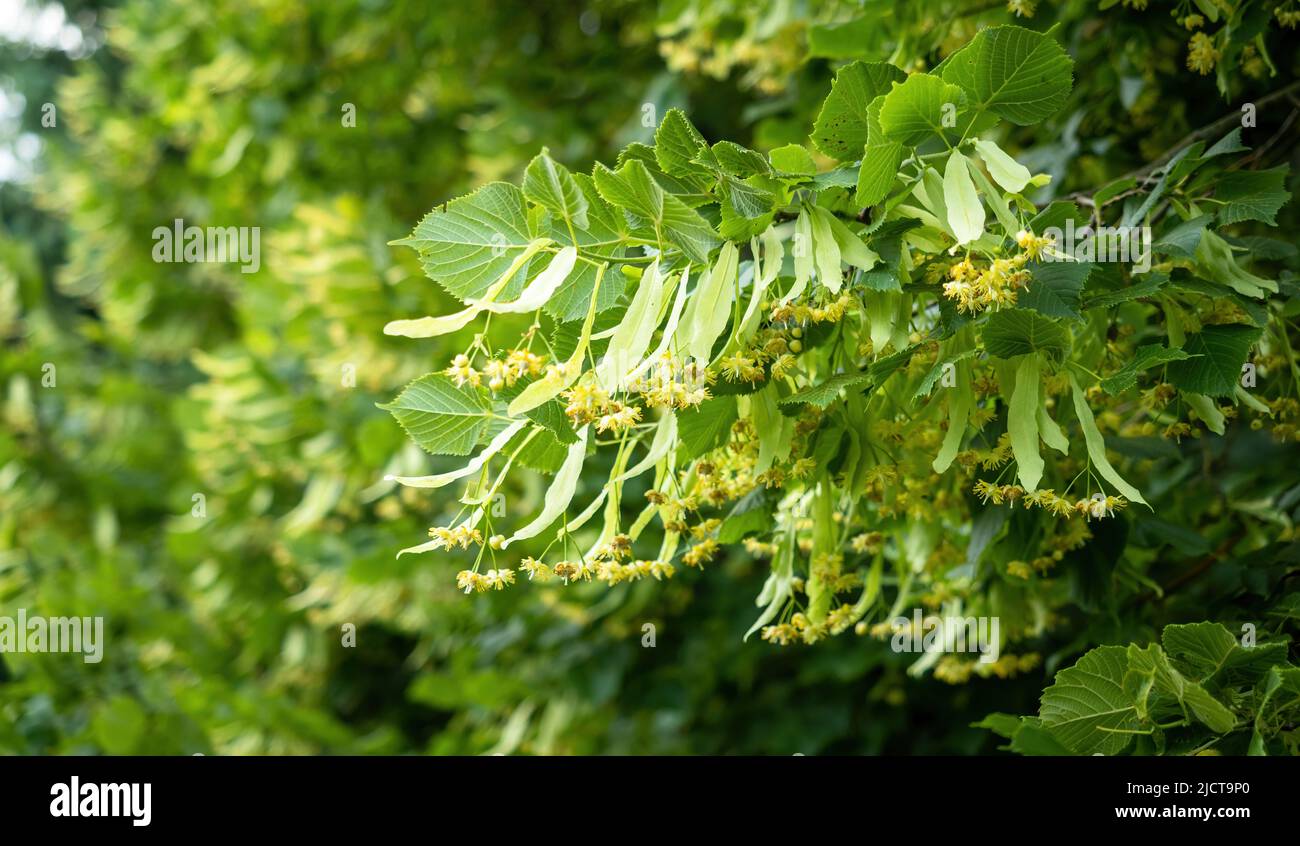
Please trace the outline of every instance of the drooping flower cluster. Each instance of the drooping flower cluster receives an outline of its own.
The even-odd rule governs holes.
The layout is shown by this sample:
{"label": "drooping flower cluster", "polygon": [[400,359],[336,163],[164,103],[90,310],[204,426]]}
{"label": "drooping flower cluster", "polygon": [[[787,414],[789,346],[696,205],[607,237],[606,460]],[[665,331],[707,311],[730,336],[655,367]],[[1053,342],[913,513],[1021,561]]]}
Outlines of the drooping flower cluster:
{"label": "drooping flower cluster", "polygon": [[982,480],[975,482],[972,492],[981,498],[982,502],[997,505],[1007,503],[1013,505],[1018,501],[1026,508],[1037,507],[1060,517],[1069,518],[1077,514],[1091,520],[1115,516],[1113,511],[1126,507],[1128,502],[1125,497],[1099,494],[1073,501],[1058,495],[1051,489],[1042,489],[1028,493],[1019,484],[998,485]]}
{"label": "drooping flower cluster", "polygon": [[639,395],[649,408],[686,409],[695,407],[710,398],[709,385],[712,375],[696,361],[682,361],[675,356],[665,353],[656,364],[650,367],[647,373],[638,375],[628,383],[628,392]]}
{"label": "drooping flower cluster", "polygon": [[523,349],[509,350],[503,359],[490,359],[483,364],[481,370],[476,368],[470,356],[466,354],[457,354],[449,367],[441,372],[452,380],[459,388],[467,384],[476,387],[480,386],[486,377],[488,387],[494,391],[514,386],[518,380],[526,376],[537,376],[543,372],[544,357]]}
{"label": "drooping flower cluster", "polygon": [[450,550],[456,547],[467,550],[471,544],[480,545],[484,542],[481,532],[475,528],[469,528],[462,525],[453,527],[433,527],[428,530],[429,536],[439,543],[433,548],[441,548]]}
{"label": "drooping flower cluster", "polygon": [[977,268],[968,256],[950,268],[949,273],[951,280],[943,285],[943,294],[955,302],[959,311],[974,314],[989,308],[1009,307],[1016,303],[1018,289],[1027,287],[1031,275],[1022,267],[1030,260],[1027,254],[1022,253],[1007,259],[994,259],[987,268]]}
{"label": "drooping flower cluster", "polygon": [[565,413],[577,427],[594,422],[599,433],[609,432],[621,433],[637,424],[641,418],[641,409],[610,397],[609,393],[594,383],[589,383],[576,386],[563,394],[567,402]]}
{"label": "drooping flower cluster", "polygon": [[1213,39],[1208,35],[1202,32],[1197,32],[1192,35],[1188,45],[1188,54],[1186,62],[1188,69],[1204,75],[1209,74],[1214,68],[1220,57],[1220,52],[1214,45]]}

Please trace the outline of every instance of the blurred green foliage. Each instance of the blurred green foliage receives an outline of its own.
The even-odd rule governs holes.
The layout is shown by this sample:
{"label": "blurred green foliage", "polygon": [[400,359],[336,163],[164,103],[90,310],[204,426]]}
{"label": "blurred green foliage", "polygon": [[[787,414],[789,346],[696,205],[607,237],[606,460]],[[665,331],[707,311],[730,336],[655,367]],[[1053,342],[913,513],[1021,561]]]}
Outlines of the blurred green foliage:
{"label": "blurred green foliage", "polygon": [[[838,62],[858,56],[931,66],[983,24],[1017,20],[1002,4],[948,1],[853,3],[598,0],[582,8],[504,0],[476,3],[129,0],[62,5],[98,48],[83,57],[7,42],[0,46],[0,79],[24,104],[13,133],[34,133],[43,143],[33,174],[0,185],[0,613],[104,616],[107,642],[100,665],[66,655],[0,655],[0,752],[145,754],[378,753],[644,753],[991,752],[995,740],[969,724],[991,711],[1028,713],[1057,663],[1100,641],[1151,636],[1158,624],[1217,614],[1247,618],[1295,572],[1295,558],[1257,557],[1295,513],[1294,451],[1260,436],[1180,452],[1167,460],[1211,541],[1171,535],[1171,567],[1186,569],[1229,539],[1209,577],[1138,610],[1083,603],[1071,639],[1043,644],[1044,674],[956,687],[906,677],[906,659],[846,637],[805,652],[740,641],[765,574],[744,556],[674,584],[460,596],[446,559],[394,556],[451,505],[381,481],[385,473],[427,473],[428,461],[376,405],[441,358],[432,347],[383,336],[382,324],[396,316],[451,310],[406,251],[387,247],[429,208],[494,178],[516,178],[540,147],[577,170],[654,131],[642,118],[684,105],[705,134],[765,148],[805,139]],[[1093,188],[1155,157],[1188,131],[1228,111],[1223,99],[1260,95],[1295,79],[1296,37],[1271,31],[1276,77],[1229,70],[1227,88],[1184,69],[1187,32],[1168,13],[1045,1],[1028,26],[1058,24],[1080,71],[1071,103],[1050,127],[1014,141],[1058,180],[1046,194]],[[231,264],[155,264],[151,231],[178,218],[200,225],[261,227],[262,269],[246,276]],[[1093,600],[1125,571],[1079,565]],[[541,482],[507,492],[511,510],[533,511]],[[1230,472],[1189,481],[1214,449]],[[1252,510],[1229,501],[1245,490],[1270,500]],[[57,126],[41,126],[39,103],[56,104]],[[643,624],[655,624],[655,648],[642,647]],[[346,624],[356,626],[355,647],[343,646]]]}

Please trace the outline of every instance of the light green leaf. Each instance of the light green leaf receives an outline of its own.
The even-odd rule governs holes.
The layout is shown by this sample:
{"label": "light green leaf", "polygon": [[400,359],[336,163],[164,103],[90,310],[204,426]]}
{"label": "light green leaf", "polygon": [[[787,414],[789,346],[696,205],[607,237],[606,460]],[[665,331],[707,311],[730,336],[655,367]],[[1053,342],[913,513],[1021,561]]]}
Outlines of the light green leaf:
{"label": "light green leaf", "polygon": [[626,161],[618,171],[613,171],[598,163],[594,172],[595,185],[601,196],[610,203],[642,219],[694,261],[706,262],[711,251],[719,242],[717,234],[705,219],[675,196],[664,192],[641,161],[634,158]]}
{"label": "light green leaf", "polygon": [[966,157],[955,149],[948,157],[943,180],[943,195],[949,227],[960,246],[976,240],[984,234],[985,212],[970,175]]}
{"label": "light green leaf", "polygon": [[526,414],[553,399],[575,382],[581,374],[583,359],[590,343],[604,270],[602,266],[595,281],[588,312],[582,326],[577,345],[567,360],[524,388],[509,404],[507,412],[511,418]]}
{"label": "light green leaf", "polygon": [[568,447],[565,461],[553,479],[544,497],[542,510],[531,522],[518,530],[501,544],[501,548],[505,549],[513,542],[533,537],[545,530],[554,520],[562,515],[573,499],[585,460],[589,427],[584,426],[578,433],[578,439]]}
{"label": "light green leaf", "polygon": [[1130,501],[1147,505],[1140,492],[1134,487],[1125,481],[1109,462],[1107,457],[1104,439],[1096,423],[1084,393],[1073,374],[1069,374],[1075,411],[1084,435],[1090,460],[1097,473]]}
{"label": "light green leaf", "polygon": [[558,252],[544,270],[540,273],[526,286],[517,299],[506,302],[499,302],[490,296],[480,301],[474,300],[469,301],[471,306],[479,307],[493,313],[525,313],[535,311],[545,305],[573,271],[578,256],[577,251],[573,246],[567,246]]}
{"label": "light green leaf", "polygon": [[795,222],[795,231],[791,247],[793,253],[795,276],[794,283],[781,300],[782,304],[788,303],[799,297],[805,290],[811,278],[814,264],[812,243],[813,239],[811,216],[806,208],[801,208]]}
{"label": "light green leaf", "polygon": [[774,169],[786,174],[801,176],[812,176],[816,174],[816,165],[809,151],[800,144],[789,144],[772,150],[769,154],[769,158]]}
{"label": "light green leaf", "polygon": [[1277,282],[1259,277],[1246,271],[1238,265],[1231,246],[1219,235],[1207,229],[1203,233],[1195,254],[1198,269],[1209,279],[1232,288],[1237,293],[1259,299],[1267,298],[1266,292],[1278,293]]}
{"label": "light green leaf", "polygon": [[1027,492],[1035,492],[1043,474],[1044,464],[1039,448],[1038,416],[1040,387],[1040,362],[1037,354],[1029,354],[1022,359],[1016,369],[1015,384],[1008,406],[1007,429],[1021,484]]}
{"label": "light green leaf", "polygon": [[1068,455],[1069,449],[1069,442],[1060,427],[1050,415],[1045,404],[1040,404],[1037,410],[1037,422],[1040,437],[1045,444],[1064,455]]}
{"label": "light green leaf", "polygon": [[845,223],[827,211],[822,209],[823,214],[839,249],[842,260],[851,266],[865,270],[869,270],[881,259],[876,252],[866,245],[862,238],[851,230]]}
{"label": "light green leaf", "polygon": [[841,254],[830,220],[834,220],[830,212],[820,207],[814,206],[811,210],[812,241],[814,262],[819,283],[833,294],[838,294],[842,284]]}
{"label": "light green leaf", "polygon": [[974,145],[994,181],[1005,190],[1014,193],[1021,193],[1032,177],[1030,171],[1005,152],[994,142],[976,138]]}
{"label": "light green leaf", "polygon": [[639,286],[622,319],[616,328],[598,370],[598,381],[607,391],[622,391],[627,383],[626,374],[642,361],[658,325],[664,290],[664,278],[659,271],[659,263],[657,259],[643,272]]}
{"label": "light green leaf", "polygon": [[756,241],[751,241],[751,251],[755,264],[751,286],[750,300],[741,321],[737,336],[742,344],[751,340],[757,329],[761,308],[766,291],[779,274],[784,255],[784,245],[782,240],[773,228],[769,226]]}
{"label": "light green leaf", "polygon": [[753,475],[762,474],[778,461],[785,461],[789,456],[796,420],[782,414],[778,407],[776,386],[770,384],[762,390],[750,396],[740,398],[740,402],[749,402],[749,414],[759,439],[759,452],[752,470]]}
{"label": "light green leaf", "polygon": [[488,445],[464,467],[458,470],[441,474],[417,477],[397,476],[389,475],[384,477],[386,481],[395,481],[404,486],[429,489],[434,489],[445,486],[453,481],[469,476],[480,471],[484,465],[506,445],[529,421],[525,420],[517,420],[498,433]]}
{"label": "light green leaf", "polygon": [[717,259],[712,268],[691,297],[682,320],[680,335],[684,348],[689,357],[704,367],[711,361],[713,347],[725,328],[732,314],[732,305],[735,297],[738,268],[738,249],[734,243],[726,242],[720,250]]}
{"label": "light green leaf", "polygon": [[886,138],[879,121],[880,112],[886,96],[882,95],[875,98],[869,105],[867,113],[868,137],[858,175],[856,202],[863,206],[873,206],[885,199],[897,176],[899,168],[906,154],[906,149],[902,143]]}
{"label": "light green leaf", "polygon": [[531,161],[526,170],[522,188],[525,198],[544,207],[559,219],[567,222],[577,229],[586,230],[589,224],[587,215],[588,201],[570,172],[562,165],[552,160],[547,151],[543,151]]}
{"label": "light green leaf", "polygon": [[[879,118],[885,140],[893,141],[908,147],[914,147],[933,137],[944,136],[946,115],[954,115],[965,107],[966,95],[962,89],[935,76],[922,73],[914,73],[884,96]],[[951,121],[949,128],[956,128]]]}
{"label": "light green leaf", "polygon": [[1209,430],[1215,434],[1221,435],[1225,434],[1225,416],[1209,396],[1183,391],[1182,396],[1188,405],[1205,424]]}
{"label": "light green leaf", "polygon": [[949,399],[949,424],[939,451],[932,463],[932,468],[935,473],[944,473],[949,467],[959,451],[966,429],[970,411],[974,401],[973,393],[967,368],[963,365],[957,375],[957,383],[948,391]]}

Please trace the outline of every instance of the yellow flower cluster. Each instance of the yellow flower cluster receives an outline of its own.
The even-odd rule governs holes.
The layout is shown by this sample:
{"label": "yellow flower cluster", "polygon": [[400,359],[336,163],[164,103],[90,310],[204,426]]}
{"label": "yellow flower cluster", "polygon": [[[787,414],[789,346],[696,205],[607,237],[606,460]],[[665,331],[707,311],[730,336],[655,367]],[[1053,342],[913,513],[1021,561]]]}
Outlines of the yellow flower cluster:
{"label": "yellow flower cluster", "polygon": [[995,469],[1007,463],[1011,458],[1013,453],[1008,434],[1003,433],[993,448],[986,450],[969,450],[958,453],[955,460],[964,467],[972,468],[977,465],[986,471]]}
{"label": "yellow flower cluster", "polygon": [[1036,9],[1036,0],[1008,0],[1007,7],[1008,11],[1015,14],[1018,17],[1033,17]]}
{"label": "yellow flower cluster", "polygon": [[451,365],[442,372],[454,381],[458,387],[463,387],[466,383],[476,387],[481,384],[481,374],[472,365],[470,358],[464,354],[459,354],[454,359]]}
{"label": "yellow flower cluster", "polygon": [[1072,501],[1057,495],[1050,489],[1042,489],[1028,494],[1020,485],[998,485],[979,479],[971,491],[981,498],[982,502],[997,505],[1022,501],[1025,508],[1038,507],[1060,517],[1070,518],[1076,514],[1082,515],[1089,520],[1114,516],[1114,510],[1126,507],[1128,502],[1124,497],[1095,495],[1089,498]]}
{"label": "yellow flower cluster", "polygon": [[682,555],[682,562],[688,566],[700,568],[715,557],[720,546],[715,539],[708,538],[694,545]]}
{"label": "yellow flower cluster", "polygon": [[743,381],[751,383],[762,381],[766,378],[765,370],[756,359],[742,353],[734,353],[723,358],[719,363],[723,375],[730,381],[734,382]]}
{"label": "yellow flower cluster", "polygon": [[696,462],[694,483],[690,490],[691,505],[701,501],[719,507],[726,503],[740,498],[751,492],[762,481],[754,477],[753,472],[757,456],[758,444],[747,421],[737,421],[733,426],[733,435],[726,448],[715,451],[706,458]]}
{"label": "yellow flower cluster", "polygon": [[473,592],[484,592],[491,589],[502,590],[507,586],[515,583],[515,572],[510,568],[489,569],[484,575],[470,570],[461,570],[457,576],[457,586],[467,594]]}
{"label": "yellow flower cluster", "polygon": [[1029,260],[1028,253],[1019,253],[1010,259],[994,259],[987,268],[978,269],[968,256],[950,268],[949,273],[951,280],[943,286],[943,295],[956,302],[959,311],[973,313],[987,309],[1014,305],[1017,298],[1017,290],[1028,286],[1030,275],[1023,267]]}
{"label": "yellow flower cluster", "polygon": [[1287,10],[1280,6],[1275,9],[1275,14],[1280,24],[1286,28],[1295,28],[1300,27],[1300,9]]}
{"label": "yellow flower cluster", "polygon": [[683,362],[665,352],[657,365],[653,367],[649,376],[637,376],[628,386],[629,392],[641,395],[647,406],[654,408],[686,409],[695,407],[710,397],[708,386],[712,377],[703,366],[693,361]]}
{"label": "yellow flower cluster", "polygon": [[1221,55],[1219,50],[1215,48],[1213,41],[1210,36],[1202,32],[1196,32],[1191,38],[1188,45],[1187,68],[1203,75],[1210,73],[1214,68]]}
{"label": "yellow flower cluster", "polygon": [[859,534],[853,537],[850,542],[851,549],[856,552],[861,554],[874,555],[880,552],[883,547],[884,541],[884,537],[882,533],[877,531],[873,531]]}
{"label": "yellow flower cluster", "polygon": [[841,321],[846,313],[861,306],[857,298],[845,292],[835,300],[820,306],[806,303],[793,303],[779,304],[772,308],[770,315],[771,322],[797,324],[835,322]]}
{"label": "yellow flower cluster", "polygon": [[1036,653],[1028,653],[1020,656],[1012,655],[1003,655],[991,663],[982,663],[977,660],[967,660],[955,655],[945,655],[937,663],[934,670],[934,677],[938,680],[951,684],[965,684],[975,675],[982,677],[995,676],[1001,679],[1006,679],[1035,669],[1041,662],[1041,657]]}
{"label": "yellow flower cluster", "polygon": [[613,558],[600,559],[589,562],[562,561],[551,567],[529,556],[521,561],[520,569],[527,573],[530,581],[546,582],[554,578],[561,579],[566,585],[571,581],[589,581],[593,579],[613,586],[626,581],[634,581],[648,576],[660,580],[673,577],[676,568],[669,562],[654,560],[639,560],[623,563]]}
{"label": "yellow flower cluster", "polygon": [[578,427],[595,421],[598,432],[610,431],[620,433],[634,426],[641,418],[641,409],[611,398],[607,392],[595,384],[581,384],[562,394],[567,401],[565,413]]}
{"label": "yellow flower cluster", "polygon": [[536,376],[542,373],[545,358],[526,350],[510,350],[503,360],[489,360],[483,367],[483,373],[488,379],[488,387],[494,391],[515,385],[518,380],[526,375]]}
{"label": "yellow flower cluster", "polygon": [[428,535],[439,542],[437,547],[449,550],[458,547],[463,550],[468,548],[472,544],[480,545],[484,542],[481,532],[477,529],[472,529],[462,525],[454,527],[433,527],[428,530]]}

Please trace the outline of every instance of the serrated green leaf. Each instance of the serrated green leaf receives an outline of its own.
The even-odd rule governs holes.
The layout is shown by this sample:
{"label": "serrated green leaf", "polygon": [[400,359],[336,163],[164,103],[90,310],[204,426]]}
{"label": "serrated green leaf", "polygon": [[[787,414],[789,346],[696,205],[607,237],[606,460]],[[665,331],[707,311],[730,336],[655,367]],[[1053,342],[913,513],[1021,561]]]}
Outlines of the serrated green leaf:
{"label": "serrated green leaf", "polygon": [[889,91],[894,82],[901,82],[907,75],[895,66],[881,62],[855,62],[840,69],[837,73],[830,92],[823,103],[811,137],[817,148],[827,155],[841,161],[857,160],[861,155],[868,141],[869,131],[868,109],[873,100]]}
{"label": "serrated green leaf", "polygon": [[1286,662],[1288,649],[1285,643],[1275,642],[1245,648],[1223,624],[1212,622],[1167,625],[1162,632],[1162,643],[1177,667],[1188,676],[1202,683],[1214,684],[1230,680],[1239,683],[1254,685],[1270,666]]}
{"label": "serrated green leaf", "polygon": [[867,370],[853,373],[837,374],[815,385],[808,387],[780,400],[781,405],[809,404],[819,408],[825,408],[838,399],[840,391],[870,384],[873,379]]}
{"label": "serrated green leaf", "polygon": [[1271,226],[1276,226],[1276,213],[1291,197],[1284,185],[1289,171],[1289,165],[1284,165],[1272,169],[1260,171],[1233,171],[1222,175],[1215,182],[1215,199],[1224,203],[1218,213],[1221,224],[1230,224],[1248,220],[1262,221]]}
{"label": "serrated green leaf", "polygon": [[1160,236],[1152,245],[1153,252],[1180,258],[1190,258],[1195,255],[1206,227],[1214,220],[1212,215],[1201,215],[1179,223]]}
{"label": "serrated green leaf", "polygon": [[1094,265],[1090,263],[1061,261],[1055,262],[1032,263],[1026,267],[1032,277],[1027,289],[1019,293],[1017,303],[1018,307],[1034,310],[1049,317],[1081,320],[1080,305],[1083,290]]}
{"label": "serrated green leaf", "polygon": [[429,453],[436,455],[467,455],[488,430],[492,420],[492,407],[480,389],[467,385],[458,388],[448,377],[439,374],[428,374],[410,383],[392,402],[378,406],[389,411],[413,440]]}
{"label": "serrated green leaf", "polygon": [[1140,728],[1136,706],[1123,684],[1128,665],[1126,647],[1102,646],[1089,651],[1072,666],[1056,673],[1054,684],[1044,691],[1041,698],[1039,715],[1043,726],[1064,745],[1076,754],[1089,755],[1099,752],[1105,755],[1114,755],[1123,751],[1131,742],[1131,735],[1123,733]]}
{"label": "serrated green leaf", "polygon": [[702,148],[707,148],[707,142],[681,109],[673,108],[667,111],[655,133],[654,153],[660,168],[669,175],[683,179],[694,184],[707,185],[710,180],[709,170],[695,161]]}
{"label": "serrated green leaf", "polygon": [[587,215],[588,205],[587,199],[569,171],[562,165],[556,162],[544,151],[532,160],[526,169],[522,188],[525,198],[544,207],[559,219],[565,221],[576,229],[587,230],[589,223]]}
{"label": "serrated green leaf", "polygon": [[1100,385],[1108,394],[1117,395],[1131,388],[1135,385],[1139,373],[1157,365],[1189,358],[1189,354],[1185,350],[1178,348],[1168,348],[1158,344],[1152,344],[1138,348],[1133,356],[1120,370],[1101,380]]}
{"label": "serrated green leaf", "polygon": [[930,74],[914,73],[884,96],[879,115],[884,140],[894,141],[907,147],[914,147],[931,138],[943,136],[945,128],[955,128],[951,121],[948,127],[944,125],[945,117],[961,111],[966,104],[966,94],[962,89]]}
{"label": "serrated green leaf", "polygon": [[1011,309],[996,312],[990,316],[982,331],[981,337],[985,350],[991,355],[1001,358],[1010,358],[1035,352],[1043,352],[1058,360],[1064,356],[1069,344],[1069,333],[1057,322],[1036,312],[1023,309]]}
{"label": "serrated green leaf", "polygon": [[1261,337],[1261,328],[1244,324],[1221,324],[1206,326],[1198,333],[1188,336],[1182,348],[1189,358],[1170,363],[1167,373],[1170,382],[1184,391],[1215,397],[1229,397],[1239,382],[1244,364],[1253,345]]}
{"label": "serrated green leaf", "polygon": [[[528,220],[523,192],[517,187],[506,183],[494,182],[469,195],[450,201],[445,208],[433,211],[420,222],[410,236],[394,243],[410,246],[418,251],[423,271],[452,295],[462,299],[480,298],[502,277],[518,257],[534,243],[534,236]],[[500,296],[508,298],[520,291],[529,275],[527,265],[519,268],[501,289]]]}
{"label": "serrated green leaf", "polygon": [[903,144],[886,138],[879,122],[879,117],[885,98],[882,94],[869,103],[867,112],[868,136],[859,171],[855,201],[861,206],[872,206],[882,201],[887,195],[897,176],[899,168],[906,154],[906,149]]}
{"label": "serrated green leaf", "polygon": [[674,195],[665,193],[640,160],[632,159],[615,172],[598,163],[594,172],[595,185],[603,198],[613,205],[626,210],[647,223],[694,261],[706,263],[710,251],[720,243],[717,234],[704,218]]}
{"label": "serrated green leaf", "polygon": [[970,94],[971,106],[980,110],[989,110],[1012,122],[1023,126],[1041,122],[1060,110],[1071,90],[1073,62],[1063,48],[1050,36],[1015,26],[999,26],[981,30],[970,43],[951,56],[944,64],[942,75],[944,81],[958,85]]}
{"label": "serrated green leaf", "polygon": [[816,174],[816,165],[809,151],[800,144],[789,144],[772,150],[769,154],[769,159],[774,169],[783,173],[798,176],[812,176]]}

